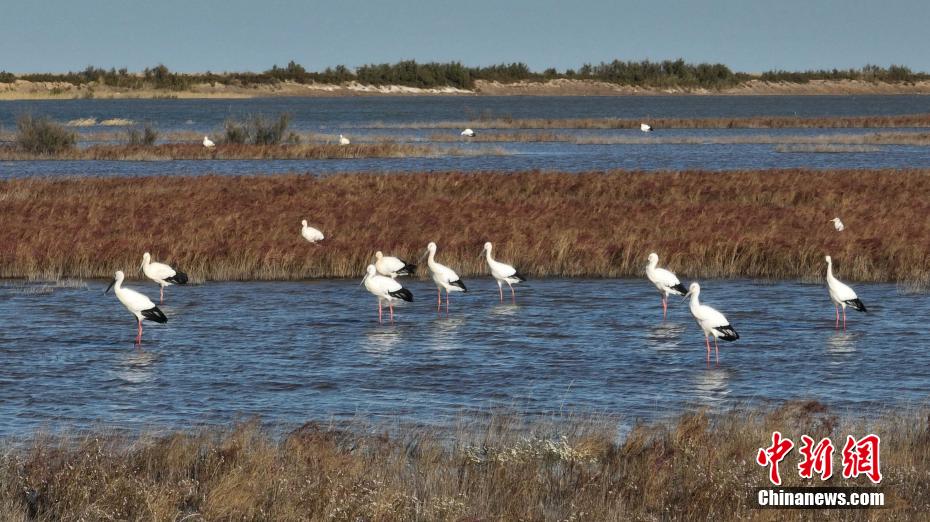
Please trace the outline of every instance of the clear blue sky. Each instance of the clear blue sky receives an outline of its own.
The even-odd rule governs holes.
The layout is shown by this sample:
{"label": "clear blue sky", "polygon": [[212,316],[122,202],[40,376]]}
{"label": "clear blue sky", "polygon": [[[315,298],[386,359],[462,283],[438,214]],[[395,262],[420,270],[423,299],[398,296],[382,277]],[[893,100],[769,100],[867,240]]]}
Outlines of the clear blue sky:
{"label": "clear blue sky", "polygon": [[82,69],[87,65],[125,67],[136,71],[162,62],[174,71],[263,70],[276,63],[282,65],[292,59],[312,69],[341,64],[352,66],[405,59],[449,61],[455,59],[471,66],[523,60],[534,69],[576,67],[584,63],[615,59],[664,59],[681,57],[689,61],[722,62],[740,71],[755,72],[777,68],[796,70],[898,63],[930,72],[930,3],[925,0],[846,1],[836,0],[655,0],[524,0],[329,0],[0,0],[0,70],[15,72],[57,72]]}

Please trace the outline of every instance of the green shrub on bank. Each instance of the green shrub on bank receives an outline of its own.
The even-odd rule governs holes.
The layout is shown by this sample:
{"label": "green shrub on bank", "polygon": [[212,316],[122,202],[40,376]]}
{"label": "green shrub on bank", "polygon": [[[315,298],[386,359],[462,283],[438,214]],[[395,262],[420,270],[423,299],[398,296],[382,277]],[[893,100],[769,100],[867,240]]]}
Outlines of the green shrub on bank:
{"label": "green shrub on bank", "polygon": [[46,118],[35,118],[29,115],[19,117],[17,121],[17,129],[16,142],[19,148],[26,152],[37,154],[57,154],[72,149],[76,143],[76,135],[61,125]]}
{"label": "green shrub on bank", "polygon": [[280,113],[275,121],[262,115],[250,116],[243,121],[234,119],[227,119],[224,125],[224,142],[230,144],[277,145],[281,143],[287,138],[289,142],[293,142],[293,136],[287,134],[290,119],[290,115],[286,113]]}
{"label": "green shrub on bank", "polygon": [[151,146],[155,144],[158,138],[158,131],[150,124],[146,123],[141,128],[137,127],[130,128],[127,132],[129,145],[140,146]]}

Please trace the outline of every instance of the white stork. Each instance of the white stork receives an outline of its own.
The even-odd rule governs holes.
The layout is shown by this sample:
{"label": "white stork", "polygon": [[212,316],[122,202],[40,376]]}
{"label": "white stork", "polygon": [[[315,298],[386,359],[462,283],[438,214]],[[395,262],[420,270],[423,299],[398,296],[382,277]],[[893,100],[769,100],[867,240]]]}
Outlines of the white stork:
{"label": "white stork", "polygon": [[503,300],[502,285],[505,281],[511,289],[513,303],[515,303],[515,293],[512,285],[526,281],[526,278],[517,272],[513,266],[497,261],[492,258],[492,243],[487,241],[484,245],[482,254],[486,256],[486,260],[491,272],[499,287],[500,301],[502,304]]}
{"label": "white stork", "polygon": [[204,136],[203,141],[203,147],[208,148],[206,149],[211,149],[215,147],[215,143],[206,136]]}
{"label": "white stork", "polygon": [[392,256],[384,256],[380,250],[375,253],[376,261],[374,265],[378,274],[393,278],[400,276],[407,276],[415,274],[417,266],[414,264],[410,264],[403,260]]}
{"label": "white stork", "polygon": [[469,138],[473,137],[476,135],[475,131],[470,128],[466,128],[461,132],[461,136]]}
{"label": "white stork", "polygon": [[375,265],[369,265],[367,268],[367,273],[362,282],[368,291],[378,298],[378,305],[379,323],[382,323],[382,302],[387,300],[390,310],[390,319],[392,323],[394,322],[393,301],[398,299],[409,302],[413,302],[413,296],[411,292],[403,287],[391,277],[378,274]]}
{"label": "white stork", "polygon": [[843,328],[846,329],[846,308],[849,306],[858,311],[867,312],[866,308],[855,292],[852,288],[838,280],[834,277],[832,269],[832,260],[830,256],[825,256],[827,267],[826,279],[830,297],[835,306],[836,316],[836,322],[835,327],[838,328],[839,324],[839,307],[843,308]]}
{"label": "white stork", "polygon": [[845,229],[845,227],[842,221],[838,217],[834,217],[831,221],[834,225],[836,231],[841,232]]}
{"label": "white stork", "polygon": [[686,296],[690,296],[690,310],[697,323],[702,330],[705,336],[707,351],[707,360],[709,363],[710,355],[710,350],[709,337],[713,336],[715,340],[715,347],[716,359],[719,364],[719,353],[718,338],[727,341],[734,341],[739,339],[739,335],[722,313],[709,306],[701,304],[699,300],[700,286],[697,282],[693,282],[690,286]]}
{"label": "white stork", "polygon": [[646,269],[646,275],[650,282],[654,284],[662,296],[661,300],[663,309],[663,320],[667,315],[668,295],[677,295],[682,296],[686,294],[686,289],[680,282],[676,275],[669,270],[657,267],[659,256],[655,253],[650,253],[648,257],[648,263]]}
{"label": "white stork", "polygon": [[306,219],[301,221],[302,226],[301,233],[303,238],[312,244],[316,244],[317,241],[322,241],[324,237],[323,233],[319,230],[313,227],[308,226],[308,223]]}
{"label": "white stork", "polygon": [[112,287],[118,299],[137,319],[138,323],[138,333],[136,339],[137,345],[141,344],[142,332],[143,332],[142,321],[144,319],[159,323],[167,323],[167,318],[163,312],[147,297],[140,293],[128,288],[123,288],[124,274],[122,271],[117,271],[113,280],[103,294],[107,294]]}
{"label": "white stork", "polygon": [[467,292],[467,288],[455,271],[435,261],[435,257],[437,246],[435,242],[430,242],[423,257],[428,257],[428,261],[427,265],[429,269],[430,275],[437,287],[437,310],[441,310],[441,293],[443,289],[446,291],[446,312],[449,313],[449,292]]}
{"label": "white stork", "polygon": [[144,252],[141,268],[146,277],[160,285],[160,305],[164,300],[164,288],[173,284],[183,285],[188,283],[188,277],[185,273],[177,271],[170,266],[166,264],[151,261],[151,256],[149,252]]}
{"label": "white stork", "polygon": [[339,141],[339,145],[344,146],[348,145],[352,142],[341,134],[340,133],[338,143]]}

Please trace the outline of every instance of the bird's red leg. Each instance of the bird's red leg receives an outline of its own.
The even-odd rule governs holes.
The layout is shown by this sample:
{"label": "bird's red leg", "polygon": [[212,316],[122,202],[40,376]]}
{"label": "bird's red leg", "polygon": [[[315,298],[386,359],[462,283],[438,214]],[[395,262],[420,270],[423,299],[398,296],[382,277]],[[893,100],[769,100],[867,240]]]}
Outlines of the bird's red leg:
{"label": "bird's red leg", "polygon": [[499,291],[500,299],[500,303],[503,303],[503,299],[502,286],[500,282],[498,280]]}
{"label": "bird's red leg", "polygon": [[719,348],[717,339],[715,336],[715,347],[716,361],[719,365]]}
{"label": "bird's red leg", "polygon": [[382,304],[380,299],[379,298],[378,305],[379,323],[383,324],[382,317]]}
{"label": "bird's red leg", "polygon": [[450,293],[447,289],[446,296],[446,312],[448,315],[449,311],[449,305]]}
{"label": "bird's red leg", "polygon": [[391,301],[389,301],[390,315],[391,322],[393,323],[394,321],[393,305]]}
{"label": "bird's red leg", "polygon": [[441,297],[441,289],[437,287],[437,311],[441,311],[442,302]]}
{"label": "bird's red leg", "polygon": [[838,328],[839,326],[839,317],[840,319],[839,309],[838,305],[835,304],[835,311],[836,317],[835,328]]}
{"label": "bird's red leg", "polygon": [[508,282],[512,295],[512,301],[514,305],[515,303],[515,292],[513,287],[511,283]]}
{"label": "bird's red leg", "polygon": [[706,350],[706,359],[709,363],[711,350],[709,342],[709,338],[705,334]]}
{"label": "bird's red leg", "polygon": [[667,296],[663,295],[662,299],[663,315],[663,319],[667,319]]}
{"label": "bird's red leg", "polygon": [[137,344],[141,345],[142,333],[143,330],[141,318],[139,321],[138,319],[138,331],[136,341]]}
{"label": "bird's red leg", "polygon": [[160,289],[160,304],[163,304],[164,296],[164,286],[161,286]]}
{"label": "bird's red leg", "polygon": [[846,330],[846,309],[844,306],[843,311],[843,329]]}

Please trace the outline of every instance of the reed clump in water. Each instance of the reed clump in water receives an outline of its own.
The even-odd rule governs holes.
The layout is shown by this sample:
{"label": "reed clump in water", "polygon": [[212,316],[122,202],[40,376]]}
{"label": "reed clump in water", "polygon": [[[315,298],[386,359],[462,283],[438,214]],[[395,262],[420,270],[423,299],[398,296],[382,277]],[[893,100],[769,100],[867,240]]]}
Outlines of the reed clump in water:
{"label": "reed clump in water", "polygon": [[636,119],[604,118],[569,118],[565,119],[492,117],[460,121],[418,122],[414,123],[380,123],[371,126],[385,128],[420,128],[457,129],[472,128],[479,131],[483,129],[639,129],[641,123],[645,121],[658,130],[673,128],[683,129],[702,128],[887,128],[904,127],[930,127],[930,113],[923,114],[839,117],[835,116],[813,117],[781,116],[726,117],[720,118],[658,118]]}
{"label": "reed clump in water", "polygon": [[[232,427],[136,436],[99,431],[69,437],[38,435],[24,444],[5,447],[0,462],[0,515],[5,520],[601,520],[713,519],[810,520],[810,510],[755,510],[753,488],[769,486],[767,470],[753,462],[758,448],[769,446],[774,429],[795,441],[805,434],[817,439],[828,436],[840,446],[846,435],[877,433],[882,437],[881,458],[886,510],[818,510],[818,520],[889,520],[916,519],[930,508],[930,476],[924,471],[930,456],[925,416],[901,414],[866,422],[859,419],[840,419],[815,402],[797,402],[770,411],[736,411],[722,415],[688,414],[676,420],[637,425],[623,439],[616,437],[616,419],[558,418],[546,421],[496,415],[481,428],[441,430],[412,426],[379,429],[349,425],[341,428],[311,423],[280,437],[271,434],[254,421]],[[796,474],[797,450],[780,465],[785,486],[812,485]],[[816,486],[872,486],[866,477],[845,481],[836,469],[832,478]]]}
{"label": "reed clump in water", "polygon": [[200,160],[297,160],[330,159],[429,157],[448,155],[504,154],[500,149],[463,149],[416,144],[389,142],[352,144],[344,146],[336,144],[259,145],[247,144],[223,144],[209,150],[200,144],[188,144],[170,143],[154,145],[139,143],[108,145],[95,145],[84,148],[69,148],[53,153],[36,153],[11,147],[0,147],[0,160],[28,160],[41,159],[74,160],[137,161]]}
{"label": "reed clump in water", "polygon": [[[641,276],[650,251],[683,278],[736,277],[819,280],[824,275],[824,254],[832,255],[841,279],[875,281],[926,281],[930,270],[930,201],[920,195],[930,192],[929,170],[795,170],[715,172],[460,173],[300,175],[121,178],[23,179],[0,181],[0,269],[0,277],[110,277],[115,270],[138,266],[143,252],[181,267],[195,279],[227,280],[359,277],[377,249],[415,261],[430,240],[439,243],[438,259],[466,277],[488,272],[478,255],[485,240],[494,242],[498,256],[529,276],[602,277]],[[299,234],[301,218],[328,236],[321,246],[309,246]],[[827,220],[839,215],[848,228],[839,234]]]}

